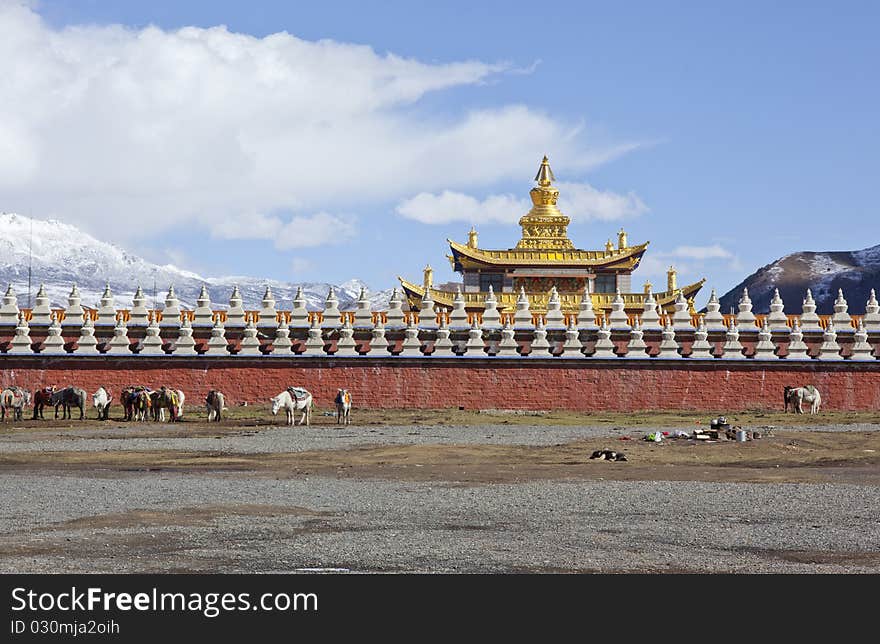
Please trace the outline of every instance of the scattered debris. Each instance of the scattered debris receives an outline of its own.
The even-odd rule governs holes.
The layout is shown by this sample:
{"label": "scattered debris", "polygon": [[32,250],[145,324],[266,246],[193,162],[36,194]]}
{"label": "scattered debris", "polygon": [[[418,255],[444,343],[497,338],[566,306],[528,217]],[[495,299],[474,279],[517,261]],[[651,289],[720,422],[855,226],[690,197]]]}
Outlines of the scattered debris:
{"label": "scattered debris", "polygon": [[730,429],[730,425],[727,420],[723,415],[719,417],[715,418],[710,421],[710,429],[721,429],[725,430]]}
{"label": "scattered debris", "polygon": [[644,438],[644,440],[650,442],[662,442],[663,436],[663,432],[653,432],[648,434]]}
{"label": "scattered debris", "polygon": [[607,448],[605,449],[594,451],[590,457],[590,459],[606,460],[611,461],[627,461],[626,456],[621,452],[617,452]]}

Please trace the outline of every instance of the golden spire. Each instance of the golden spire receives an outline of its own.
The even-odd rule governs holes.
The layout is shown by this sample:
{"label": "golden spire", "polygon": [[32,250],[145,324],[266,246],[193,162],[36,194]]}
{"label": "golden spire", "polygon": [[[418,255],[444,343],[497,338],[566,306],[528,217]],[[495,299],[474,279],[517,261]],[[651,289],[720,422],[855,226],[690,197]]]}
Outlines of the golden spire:
{"label": "golden spire", "polygon": [[478,234],[474,226],[472,226],[468,234],[468,241],[467,246],[476,249],[478,246]]}
{"label": "golden spire", "polygon": [[426,265],[424,269],[423,274],[424,279],[423,281],[425,289],[433,288],[433,269],[430,265]]}
{"label": "golden spire", "polygon": [[677,271],[671,264],[667,272],[667,291],[673,292],[677,290]]}
{"label": "golden spire", "polygon": [[535,249],[573,249],[574,245],[567,236],[567,226],[570,222],[569,218],[561,213],[556,205],[559,193],[558,189],[551,185],[555,178],[549,165],[548,158],[544,156],[535,180],[539,185],[531,189],[530,194],[533,205],[532,209],[520,219],[519,223],[522,228],[522,237],[516,248]]}
{"label": "golden spire", "polygon": [[555,182],[555,177],[549,165],[548,157],[544,155],[540,168],[534,179],[541,187],[549,187],[554,180]]}

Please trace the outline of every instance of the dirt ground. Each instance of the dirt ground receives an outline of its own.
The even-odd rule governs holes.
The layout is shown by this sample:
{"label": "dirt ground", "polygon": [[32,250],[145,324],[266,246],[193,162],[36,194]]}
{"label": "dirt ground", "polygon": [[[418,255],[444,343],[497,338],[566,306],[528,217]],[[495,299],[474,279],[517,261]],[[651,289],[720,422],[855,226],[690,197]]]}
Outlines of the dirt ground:
{"label": "dirt ground", "polygon": [[[880,422],[880,414],[827,412],[816,416],[757,411],[727,416],[729,424],[761,433],[763,437],[743,443],[724,439],[705,441],[668,437],[659,444],[642,440],[647,428],[661,427],[670,432],[708,429],[712,414],[689,412],[646,412],[635,414],[551,412],[361,410],[347,431],[376,426],[501,425],[608,426],[610,437],[547,446],[464,444],[363,445],[354,448],[266,454],[169,450],[135,451],[21,451],[4,453],[0,445],[0,471],[82,471],[108,476],[127,472],[232,473],[281,478],[327,475],[346,478],[452,482],[464,485],[558,479],[595,480],[642,480],[758,482],[830,482],[880,486],[880,431],[821,431],[816,425],[846,425],[869,426]],[[111,416],[110,421],[74,420],[17,421],[0,427],[0,437],[15,437],[17,441],[58,440],[71,430],[87,430],[91,438],[150,437],[215,437],[281,431],[266,408],[252,406],[232,409],[223,423],[206,423],[203,410],[190,410],[182,421],[174,424],[127,423]],[[328,431],[342,431],[328,411],[315,409],[312,426],[326,426]],[[627,461],[615,462],[589,459],[591,453],[604,448],[625,453]],[[797,429],[809,423],[810,432]]]}

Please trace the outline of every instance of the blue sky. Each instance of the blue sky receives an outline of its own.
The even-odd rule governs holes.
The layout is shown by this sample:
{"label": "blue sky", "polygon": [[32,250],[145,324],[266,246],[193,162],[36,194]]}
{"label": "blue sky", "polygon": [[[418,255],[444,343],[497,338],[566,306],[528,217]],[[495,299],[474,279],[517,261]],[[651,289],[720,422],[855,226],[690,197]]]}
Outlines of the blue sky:
{"label": "blue sky", "polygon": [[623,225],[631,242],[652,241],[633,283],[664,284],[664,267],[675,263],[685,284],[703,277],[722,294],[755,269],[791,251],[857,249],[878,244],[877,178],[880,173],[878,2],[737,2],[555,2],[542,7],[532,2],[136,2],[44,0],[26,5],[0,0],[0,43],[12,105],[0,108],[0,173],[0,209],[69,221],[160,263],[170,262],[205,275],[244,274],[291,280],[340,282],[357,276],[378,290],[395,284],[397,275],[419,280],[425,261],[433,264],[439,281],[456,278],[445,259],[447,236],[463,241],[472,222],[484,247],[510,248],[519,238],[517,221],[542,154],[548,155],[562,191],[561,208],[574,219],[569,235],[580,248],[599,248]]}

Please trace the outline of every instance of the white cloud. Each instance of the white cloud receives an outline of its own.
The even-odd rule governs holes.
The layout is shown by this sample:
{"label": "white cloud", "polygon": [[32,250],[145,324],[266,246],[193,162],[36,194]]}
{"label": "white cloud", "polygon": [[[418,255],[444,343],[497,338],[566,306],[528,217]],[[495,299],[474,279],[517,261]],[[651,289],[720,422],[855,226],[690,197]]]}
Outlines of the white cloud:
{"label": "white cloud", "polygon": [[651,281],[655,291],[666,290],[668,268],[672,265],[676,269],[679,287],[695,282],[706,276],[707,272],[717,273],[719,267],[728,271],[738,271],[742,269],[740,258],[718,244],[706,246],[679,246],[670,251],[659,250],[646,253],[634,274],[633,289],[637,282]]}
{"label": "white cloud", "polygon": [[[270,226],[279,231],[278,246],[292,249],[352,235],[351,224],[321,213],[351,211],[357,206],[445,189],[467,190],[501,180],[529,177],[542,153],[570,170],[587,170],[631,150],[637,144],[594,145],[581,124],[565,124],[533,108],[517,104],[440,116],[413,106],[428,94],[465,86],[478,86],[516,69],[477,60],[431,63],[376,52],[368,46],[322,40],[313,43],[283,32],[260,38],[230,32],[224,27],[163,30],[156,27],[88,26],[53,29],[25,4],[0,2],[0,180],[5,208],[54,216],[122,242],[191,224],[207,226],[218,238],[261,238],[255,227]],[[622,206],[600,196],[583,196],[596,217],[610,217],[622,207],[639,208],[630,195]],[[150,225],[106,225],[120,217]],[[296,230],[305,217],[316,225],[311,231]]]}
{"label": "white cloud", "polygon": [[299,257],[295,257],[291,261],[290,267],[294,277],[293,276],[294,281],[298,280],[301,273],[308,273],[312,271],[315,265],[308,259]]}
{"label": "white cloud", "polygon": [[488,196],[484,201],[462,193],[446,190],[439,194],[423,192],[399,204],[396,211],[403,217],[428,224],[442,224],[454,221],[506,223],[514,223],[529,210],[529,200],[517,198],[510,194]]}
{"label": "white cloud", "polygon": [[707,259],[718,259],[733,258],[733,254],[723,248],[718,243],[710,246],[680,246],[675,248],[670,254],[670,256],[700,260]]}
{"label": "white cloud", "polygon": [[210,231],[213,236],[224,239],[244,239],[273,241],[275,247],[281,250],[309,247],[340,243],[352,238],[356,232],[356,222],[352,219],[321,212],[310,216],[295,216],[284,219],[278,216],[267,216],[257,213],[252,213],[224,219],[214,223]]}
{"label": "white cloud", "polygon": [[[446,190],[438,194],[423,192],[400,203],[396,211],[404,217],[428,224],[443,224],[455,221],[465,221],[473,224],[484,222],[515,224],[531,207],[531,200],[508,194],[491,195],[482,200],[462,193]],[[562,182],[557,185],[560,191],[559,204],[560,210],[575,222],[596,220],[608,221],[636,216],[648,211],[647,206],[633,193],[623,195],[599,190],[585,183],[568,183]]]}
{"label": "white cloud", "polygon": [[563,212],[571,217],[572,221],[610,221],[634,217],[645,213],[649,210],[639,197],[632,192],[623,195],[612,192],[599,190],[586,183],[571,183],[561,182],[556,186],[560,189],[559,206]]}

